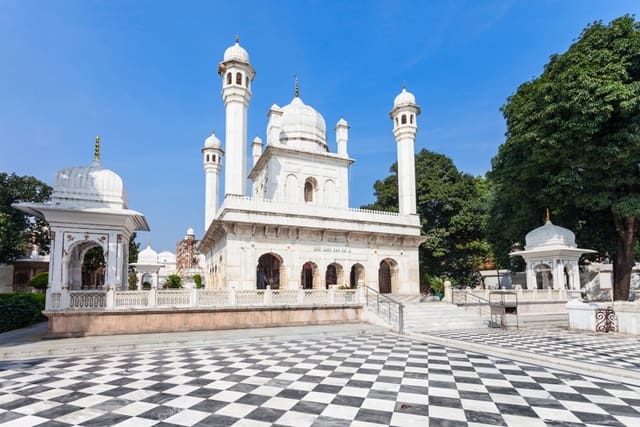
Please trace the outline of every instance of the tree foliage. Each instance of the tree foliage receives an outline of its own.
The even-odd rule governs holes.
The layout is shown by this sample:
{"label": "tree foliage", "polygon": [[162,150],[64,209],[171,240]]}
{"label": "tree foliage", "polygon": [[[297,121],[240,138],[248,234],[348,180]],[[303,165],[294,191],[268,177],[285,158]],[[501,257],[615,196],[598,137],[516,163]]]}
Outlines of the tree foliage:
{"label": "tree foliage", "polygon": [[491,178],[495,186],[495,196],[488,233],[495,248],[505,262],[511,243],[522,240],[527,231],[540,224],[545,208],[551,208],[554,222],[574,230],[581,244],[612,255],[614,259],[615,299],[627,299],[634,251],[637,247],[638,221],[640,214],[640,24],[628,15],[605,25],[598,21],[587,27],[576,42],[565,53],[552,56],[539,77],[521,85],[502,108],[507,124],[507,139],[492,162]]}
{"label": "tree foliage", "polygon": [[[416,174],[417,211],[422,221],[422,232],[428,239],[420,246],[420,261],[423,279],[429,276],[448,277],[461,284],[473,284],[477,282],[477,268],[486,258],[491,257],[489,244],[485,241],[487,214],[490,192],[487,180],[459,172],[449,157],[423,149],[415,156]],[[375,202],[363,208],[379,210],[398,211],[397,163],[393,163],[390,170],[392,174],[383,180],[375,181],[374,188]]]}
{"label": "tree foliage", "polygon": [[175,274],[167,275],[165,287],[170,288],[182,288],[182,279],[179,275]]}
{"label": "tree foliage", "polygon": [[41,291],[45,291],[48,286],[48,272],[40,272],[27,281],[27,285],[35,288]]}
{"label": "tree foliage", "polygon": [[53,189],[45,183],[32,176],[19,176],[14,173],[10,174],[0,172],[0,263],[10,263],[16,258],[26,254],[29,242],[35,237],[35,243],[39,244],[42,252],[47,253],[49,244],[44,221],[31,217],[12,207],[12,203],[25,202],[44,202],[48,200]]}

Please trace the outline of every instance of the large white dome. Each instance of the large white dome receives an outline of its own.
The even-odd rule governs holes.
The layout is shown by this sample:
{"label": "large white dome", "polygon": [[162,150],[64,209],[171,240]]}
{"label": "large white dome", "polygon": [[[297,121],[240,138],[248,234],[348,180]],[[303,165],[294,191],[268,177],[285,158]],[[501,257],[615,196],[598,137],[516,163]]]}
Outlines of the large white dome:
{"label": "large white dome", "polygon": [[548,219],[544,225],[529,232],[525,237],[526,243],[525,249],[528,250],[552,247],[563,247],[576,248],[575,235],[571,230],[553,224]]}
{"label": "large white dome", "polygon": [[84,167],[73,167],[60,170],[56,175],[52,197],[52,203],[56,205],[86,208],[102,208],[127,209],[127,195],[121,177],[111,170],[102,167],[95,163],[93,165]]}
{"label": "large white dome", "polygon": [[232,61],[237,61],[249,64],[249,55],[247,51],[239,45],[239,41],[236,40],[235,44],[225,50],[223,60],[223,62]]}
{"label": "large white dome", "polygon": [[303,151],[328,152],[326,138],[326,127],[324,117],[310,106],[306,105],[300,97],[295,97],[290,103],[282,108],[281,129],[279,139],[280,143],[290,148],[297,149]]}
{"label": "large white dome", "polygon": [[137,264],[158,264],[158,256],[157,252],[152,249],[149,244],[144,250],[143,250],[138,253]]}

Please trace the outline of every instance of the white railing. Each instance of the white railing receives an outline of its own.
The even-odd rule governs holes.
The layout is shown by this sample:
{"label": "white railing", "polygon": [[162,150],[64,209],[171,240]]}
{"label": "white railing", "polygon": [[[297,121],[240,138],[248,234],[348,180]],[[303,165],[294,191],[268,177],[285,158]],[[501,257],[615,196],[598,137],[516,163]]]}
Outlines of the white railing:
{"label": "white railing", "polygon": [[237,290],[233,289],[220,291],[197,289],[156,289],[136,291],[123,290],[91,291],[82,290],[76,291],[70,291],[48,292],[47,301],[47,311],[77,310],[92,311],[115,310],[146,310],[180,308],[206,308],[211,309],[231,307],[277,307],[326,305],[341,306],[362,305],[364,301],[363,291],[359,289],[322,289],[318,290],[304,289],[291,290],[287,289],[279,290],[268,289],[262,290]]}
{"label": "white railing", "polygon": [[102,309],[106,307],[106,292],[102,291],[69,291],[69,309],[76,310],[87,310]]}
{"label": "white railing", "polygon": [[114,293],[114,308],[120,309],[123,308],[146,308],[149,304],[149,298],[145,291],[118,291]]}
{"label": "white railing", "polygon": [[[517,293],[519,302],[534,302],[557,301],[568,301],[569,297],[567,290],[563,289],[534,289],[530,290],[524,289],[510,289],[508,290]],[[466,289],[462,290],[452,289],[454,296],[456,292],[470,294],[489,301],[489,294],[500,290],[482,289]],[[459,301],[454,300],[454,304]]]}
{"label": "white railing", "polygon": [[197,307],[222,307],[230,305],[229,300],[229,291],[218,291],[202,290],[198,290],[197,295]]}
{"label": "white railing", "polygon": [[185,290],[179,289],[177,290],[158,290],[157,293],[156,306],[160,307],[163,306],[174,307],[178,307],[182,306],[186,307],[190,306],[190,299],[191,291],[187,289]]}

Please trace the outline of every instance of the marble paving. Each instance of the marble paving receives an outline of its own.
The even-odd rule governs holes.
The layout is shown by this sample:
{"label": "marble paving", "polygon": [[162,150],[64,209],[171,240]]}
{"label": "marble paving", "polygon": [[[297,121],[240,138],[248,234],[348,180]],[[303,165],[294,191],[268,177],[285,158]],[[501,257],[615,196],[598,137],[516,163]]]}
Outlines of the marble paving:
{"label": "marble paving", "polygon": [[613,382],[567,372],[414,341],[391,334],[377,334],[310,338],[198,348],[189,348],[0,362],[0,426],[228,426],[233,425],[270,426],[440,426],[573,426],[583,425],[640,426],[640,389],[621,382]]}

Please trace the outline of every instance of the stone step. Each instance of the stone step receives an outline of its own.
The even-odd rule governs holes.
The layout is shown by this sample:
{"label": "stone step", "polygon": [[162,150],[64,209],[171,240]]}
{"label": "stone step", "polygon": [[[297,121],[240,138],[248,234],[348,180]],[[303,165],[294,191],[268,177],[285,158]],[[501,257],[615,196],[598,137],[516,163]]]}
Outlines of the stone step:
{"label": "stone step", "polygon": [[478,329],[487,327],[487,320],[480,317],[477,311],[469,310],[453,305],[447,303],[430,301],[418,302],[404,302],[404,326],[407,331],[437,331],[457,329]]}

